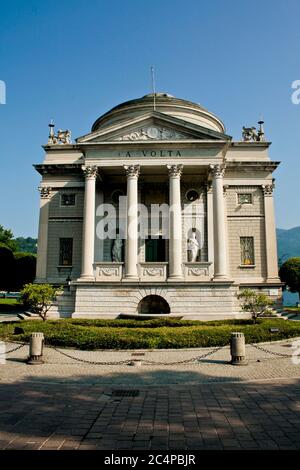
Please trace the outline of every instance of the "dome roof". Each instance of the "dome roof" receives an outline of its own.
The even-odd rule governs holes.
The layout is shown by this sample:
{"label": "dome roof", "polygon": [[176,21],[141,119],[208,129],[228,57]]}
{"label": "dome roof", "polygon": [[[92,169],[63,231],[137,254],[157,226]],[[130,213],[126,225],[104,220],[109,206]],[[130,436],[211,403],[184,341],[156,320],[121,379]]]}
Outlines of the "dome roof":
{"label": "dome roof", "polygon": [[[198,104],[182,99],[178,98],[166,93],[155,93],[155,110],[162,113],[179,118],[188,122],[202,126],[215,131],[225,133],[225,127],[221,120],[216,116]],[[154,105],[154,94],[152,93],[139,98],[124,102],[116,106],[96,120],[92,127],[92,132],[99,130],[113,124],[117,124],[129,119],[138,117],[140,115],[153,111]]]}

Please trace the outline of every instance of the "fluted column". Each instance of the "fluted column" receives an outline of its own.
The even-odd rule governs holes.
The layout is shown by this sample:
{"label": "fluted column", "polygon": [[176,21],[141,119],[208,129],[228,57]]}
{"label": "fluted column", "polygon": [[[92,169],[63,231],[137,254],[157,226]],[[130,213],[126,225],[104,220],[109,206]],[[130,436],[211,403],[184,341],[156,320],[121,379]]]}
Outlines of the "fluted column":
{"label": "fluted column", "polygon": [[40,195],[40,203],[39,226],[38,236],[37,253],[36,280],[36,282],[46,282],[47,274],[47,263],[48,243],[49,201],[51,196],[50,194],[51,188],[47,187],[39,187]]}
{"label": "fluted column", "polygon": [[84,214],[83,225],[82,260],[82,267],[80,279],[83,280],[94,280],[94,272],[93,268],[94,258],[94,248],[95,226],[95,189],[97,170],[97,166],[82,166],[85,178]]}
{"label": "fluted column", "polygon": [[213,211],[213,199],[212,182],[208,181],[206,185],[207,195],[207,204],[206,202],[207,208],[207,241],[208,255],[207,260],[212,263],[209,267],[209,271],[210,277],[213,277],[214,267],[214,234]]}
{"label": "fluted column", "polygon": [[179,164],[177,165],[169,165],[167,166],[169,174],[169,203],[170,207],[169,220],[169,280],[182,279],[182,217],[181,198],[180,181],[183,165]]}
{"label": "fluted column", "polygon": [[126,245],[125,268],[125,278],[127,279],[134,280],[138,278],[138,179],[140,171],[140,165],[131,165],[129,166],[123,166],[126,172],[127,180],[127,230]]}
{"label": "fluted column", "polygon": [[227,266],[226,239],[225,210],[224,206],[223,183],[224,169],[221,165],[217,164],[215,165],[211,165],[212,180],[213,188],[213,202],[214,224],[214,279],[226,279],[228,275]]}
{"label": "fluted column", "polygon": [[266,277],[267,282],[279,281],[278,272],[278,260],[277,253],[276,234],[276,230],[274,208],[273,191],[274,187],[273,183],[268,185],[263,185],[262,187],[264,195],[264,209],[265,231],[266,257]]}

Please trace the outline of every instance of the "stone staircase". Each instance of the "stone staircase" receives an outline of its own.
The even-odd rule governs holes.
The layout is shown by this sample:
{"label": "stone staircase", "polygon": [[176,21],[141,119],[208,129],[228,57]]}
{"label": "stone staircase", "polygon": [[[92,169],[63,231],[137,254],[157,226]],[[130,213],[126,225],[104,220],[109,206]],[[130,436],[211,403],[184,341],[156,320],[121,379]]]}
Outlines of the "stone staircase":
{"label": "stone staircase", "polygon": [[271,309],[273,314],[277,317],[282,319],[289,320],[293,319],[293,318],[298,316],[298,313],[296,312],[289,312],[284,309],[284,307],[276,307],[278,308],[273,308]]}

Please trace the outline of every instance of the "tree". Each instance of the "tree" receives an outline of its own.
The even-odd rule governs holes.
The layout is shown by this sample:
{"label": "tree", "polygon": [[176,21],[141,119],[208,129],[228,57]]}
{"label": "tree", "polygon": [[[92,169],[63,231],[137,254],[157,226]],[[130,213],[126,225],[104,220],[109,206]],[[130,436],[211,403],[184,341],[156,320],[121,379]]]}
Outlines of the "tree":
{"label": "tree", "polygon": [[266,294],[262,293],[258,293],[251,289],[244,289],[238,296],[238,298],[241,302],[241,306],[243,311],[251,313],[253,321],[253,323],[256,323],[257,317],[264,314],[267,314],[271,305],[274,303]]}
{"label": "tree", "polygon": [[14,285],[15,263],[15,259],[12,250],[2,243],[0,243],[0,290],[10,290],[14,289]]}
{"label": "tree", "polygon": [[46,320],[47,314],[55,298],[59,291],[60,290],[54,287],[49,284],[34,284],[30,283],[25,285],[21,291],[21,295],[20,299],[25,307],[29,309],[34,313],[39,315],[44,322]]}
{"label": "tree", "polygon": [[286,283],[290,291],[294,293],[298,293],[300,301],[300,257],[293,257],[284,262],[280,268],[279,273],[280,278],[282,282]]}
{"label": "tree", "polygon": [[0,243],[4,244],[5,245],[13,251],[16,251],[17,247],[17,244],[14,238],[12,231],[8,229],[4,229],[4,228],[1,224],[0,226]]}
{"label": "tree", "polygon": [[17,246],[17,250],[21,252],[30,253],[31,253],[35,254],[37,251],[37,239],[30,237],[25,238],[23,237],[18,237],[14,240],[16,240]]}
{"label": "tree", "polygon": [[34,254],[18,252],[14,254],[15,258],[15,268],[14,285],[14,289],[18,290],[22,288],[26,284],[31,283],[35,280],[36,266],[36,257]]}

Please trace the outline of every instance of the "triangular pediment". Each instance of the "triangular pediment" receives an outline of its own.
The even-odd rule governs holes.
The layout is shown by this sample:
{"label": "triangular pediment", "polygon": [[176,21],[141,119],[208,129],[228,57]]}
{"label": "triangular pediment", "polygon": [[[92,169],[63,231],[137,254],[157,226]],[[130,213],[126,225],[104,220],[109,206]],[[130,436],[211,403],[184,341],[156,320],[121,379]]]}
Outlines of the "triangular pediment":
{"label": "triangular pediment", "polygon": [[209,140],[230,140],[230,136],[184,120],[179,118],[162,113],[154,111],[149,113],[114,124],[110,125],[91,133],[77,139],[78,144],[90,143],[119,142],[172,141],[186,141]]}

